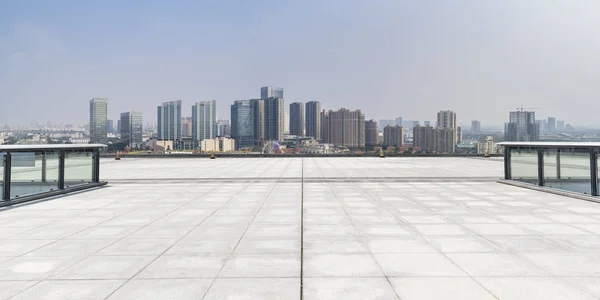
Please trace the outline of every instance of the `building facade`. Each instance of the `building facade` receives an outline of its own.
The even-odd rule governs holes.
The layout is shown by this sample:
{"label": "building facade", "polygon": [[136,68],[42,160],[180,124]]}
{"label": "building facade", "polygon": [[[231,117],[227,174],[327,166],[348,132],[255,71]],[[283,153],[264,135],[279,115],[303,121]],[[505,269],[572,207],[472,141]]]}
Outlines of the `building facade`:
{"label": "building facade", "polygon": [[94,98],[90,100],[90,120],[89,124],[90,128],[90,143],[107,143],[107,106],[108,100],[105,98]]}
{"label": "building facade", "polygon": [[157,138],[160,140],[174,140],[181,139],[181,107],[182,101],[178,100],[176,101],[165,102],[160,106],[158,106],[157,111]]}
{"label": "building facade", "polygon": [[397,126],[391,126],[389,125],[384,128],[384,140],[383,145],[386,146],[400,147],[404,145],[404,128],[401,126],[395,125]]}
{"label": "building facade", "polygon": [[201,149],[202,153],[219,152],[227,152],[235,150],[235,143],[234,139],[230,138],[222,137],[211,139],[205,139],[201,141]]}
{"label": "building facade", "polygon": [[210,101],[205,101],[196,103],[192,107],[192,135],[195,144],[199,147],[202,140],[207,139],[213,139],[217,137],[216,107],[216,103],[215,99]]}
{"label": "building facade", "polygon": [[472,121],[471,122],[471,133],[477,134],[481,133],[481,122],[478,120],[474,120]]}
{"label": "building facade", "polygon": [[283,92],[283,88],[276,87],[270,86],[264,86],[266,87],[261,87],[260,92],[261,90],[261,99],[276,98],[282,98],[284,97]]}
{"label": "building facade", "polygon": [[[246,148],[252,148],[254,145],[257,138],[256,128],[257,124],[256,118],[257,112],[256,105],[261,102],[255,99],[250,100],[239,100],[234,102],[231,106],[231,136],[236,142],[237,149]],[[264,105],[263,107],[263,113],[264,111]]]}
{"label": "building facade", "polygon": [[182,137],[192,137],[192,118],[190,117],[183,117],[181,123],[182,121]]}
{"label": "building facade", "polygon": [[140,149],[143,142],[142,132],[143,134],[143,122],[142,113],[133,111],[131,112],[127,112],[121,113],[120,117],[121,125],[121,140],[127,144],[131,149]]}
{"label": "building facade", "polygon": [[413,146],[417,147],[426,152],[447,153],[454,153],[456,145],[454,143],[454,133],[452,129],[434,128],[430,126],[422,126],[418,125],[413,128]]}
{"label": "building facade", "polygon": [[222,137],[231,136],[231,130],[230,121],[228,120],[218,120],[217,123],[217,136]]}
{"label": "building facade", "polygon": [[290,111],[289,116],[290,118],[289,123],[290,121],[289,134],[299,136],[304,136],[304,124],[305,120],[304,115],[304,104],[299,102],[295,102],[290,104]]}
{"label": "building facade", "polygon": [[505,124],[505,141],[539,141],[539,136],[540,127],[535,118],[535,112],[521,111],[515,111],[509,113],[509,122]]}
{"label": "building facade", "polygon": [[378,125],[377,121],[376,121],[372,119],[372,120],[365,121],[365,145],[367,148],[371,148],[377,145],[378,145]]}
{"label": "building facade", "polygon": [[305,104],[305,121],[306,131],[305,136],[313,137],[316,141],[321,140],[321,128],[322,124],[321,117],[321,103],[318,101],[310,101]]}
{"label": "building facade", "polygon": [[284,106],[284,99],[277,97],[273,97],[264,99],[264,141],[283,141],[284,137],[284,123],[285,119]]}
{"label": "building facade", "polygon": [[[438,112],[437,117],[437,127],[441,129],[449,129],[453,131],[453,138],[452,143],[454,148],[458,144],[458,134],[456,117],[456,113],[447,109],[446,111],[442,111]],[[453,153],[454,149],[450,152]]]}
{"label": "building facade", "polygon": [[329,143],[338,146],[354,147],[357,148],[365,147],[365,117],[360,110],[350,110],[343,108],[336,111],[331,110],[322,112],[322,138],[325,143]]}

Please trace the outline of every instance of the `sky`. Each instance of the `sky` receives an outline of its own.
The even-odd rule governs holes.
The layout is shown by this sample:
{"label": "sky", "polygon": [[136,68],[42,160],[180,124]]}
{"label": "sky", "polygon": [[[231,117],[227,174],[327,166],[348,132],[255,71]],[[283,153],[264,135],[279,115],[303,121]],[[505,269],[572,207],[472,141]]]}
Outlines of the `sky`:
{"label": "sky", "polygon": [[600,0],[455,0],[451,1],[377,0],[300,0],[140,1],[21,0],[4,2],[0,11],[0,124],[58,123],[83,124],[89,120],[89,100],[94,97],[109,98],[109,118],[116,120],[121,112],[142,111],[145,121],[155,121],[157,105],[166,101],[183,100],[183,116],[190,116],[192,103],[216,99],[218,118],[229,119],[232,101],[259,97],[261,85],[283,86],[286,105],[293,102],[320,101],[325,109],[349,108],[363,110],[367,119],[387,119],[401,116],[406,120],[435,120],[438,110],[455,110],[459,124],[468,124],[475,119],[482,120],[482,127],[503,124],[517,107],[535,108],[537,118],[552,116],[577,126],[600,126],[597,110],[600,91]]}

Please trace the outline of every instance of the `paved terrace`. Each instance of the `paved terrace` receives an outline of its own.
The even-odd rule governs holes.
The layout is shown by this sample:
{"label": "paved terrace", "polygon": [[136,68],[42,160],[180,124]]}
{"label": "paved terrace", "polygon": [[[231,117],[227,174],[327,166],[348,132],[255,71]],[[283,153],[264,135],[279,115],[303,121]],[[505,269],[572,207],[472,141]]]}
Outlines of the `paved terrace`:
{"label": "paved terrace", "polygon": [[126,159],[103,161],[101,178],[111,182],[108,187],[0,211],[0,299],[316,299],[528,299],[600,299],[600,204],[499,184],[493,180],[502,176],[502,161],[473,158],[310,158],[192,159]]}

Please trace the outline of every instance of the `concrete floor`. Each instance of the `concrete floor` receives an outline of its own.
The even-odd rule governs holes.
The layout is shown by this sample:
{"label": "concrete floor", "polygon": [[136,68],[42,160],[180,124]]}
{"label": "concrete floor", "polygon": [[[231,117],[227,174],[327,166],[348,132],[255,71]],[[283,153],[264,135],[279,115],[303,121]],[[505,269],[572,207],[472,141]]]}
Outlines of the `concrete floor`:
{"label": "concrete floor", "polygon": [[0,299],[302,299],[600,299],[600,204],[499,184],[492,179],[502,176],[502,162],[479,159],[440,158],[270,158],[266,159],[151,159],[103,161],[101,177],[110,181],[108,187],[0,211]]}

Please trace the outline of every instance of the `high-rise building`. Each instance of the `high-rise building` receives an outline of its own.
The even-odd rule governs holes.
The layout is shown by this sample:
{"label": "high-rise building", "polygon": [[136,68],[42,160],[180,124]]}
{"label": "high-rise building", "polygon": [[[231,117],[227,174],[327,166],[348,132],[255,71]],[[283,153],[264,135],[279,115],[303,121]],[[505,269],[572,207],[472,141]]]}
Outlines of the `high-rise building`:
{"label": "high-rise building", "polygon": [[474,120],[472,121],[471,122],[471,133],[477,134],[481,133],[481,122],[478,120]]}
{"label": "high-rise building", "polygon": [[264,99],[264,114],[265,126],[264,124],[265,132],[265,141],[283,141],[284,137],[284,123],[285,119],[284,108],[284,99],[277,97],[273,97]]}
{"label": "high-rise building", "polygon": [[289,113],[285,112],[284,113],[284,134],[290,134],[290,118]]}
{"label": "high-rise building", "polygon": [[119,118],[117,121],[117,131],[120,135],[121,129],[121,121]]}
{"label": "high-rise building", "polygon": [[404,145],[404,129],[403,127],[398,125],[392,126],[389,125],[384,128],[384,141],[383,145],[386,146],[400,147]]}
{"label": "high-rise building", "polygon": [[509,118],[509,122],[505,124],[505,141],[539,141],[539,125],[535,119],[535,112],[522,111],[518,111],[510,112]]}
{"label": "high-rise building", "polygon": [[565,122],[560,120],[558,120],[557,123],[557,130],[562,131],[560,130],[564,130],[565,126]]}
{"label": "high-rise building", "polygon": [[194,142],[195,147],[199,147],[202,140],[207,139],[214,139],[217,135],[216,110],[216,103],[215,99],[210,101],[205,101],[196,103],[192,107],[192,135]]}
{"label": "high-rise building", "polygon": [[304,104],[299,102],[295,102],[290,104],[290,110],[289,117],[290,115],[289,123],[290,121],[289,134],[299,136],[304,136],[304,124],[305,120],[304,115]]}
{"label": "high-rise building", "polygon": [[357,147],[365,147],[365,117],[360,110],[350,110],[343,108],[336,111],[331,110],[322,112],[322,138],[324,142],[332,144],[336,146]]}
{"label": "high-rise building", "polygon": [[456,144],[461,144],[463,139],[462,131],[462,127],[461,126],[457,126],[456,131]]}
{"label": "high-rise building", "polygon": [[398,126],[402,126],[403,118],[401,117],[397,117],[395,120],[395,125]]}
{"label": "high-rise building", "polygon": [[142,113],[133,111],[129,112],[121,113],[120,119],[121,123],[121,140],[127,144],[130,148],[135,149],[139,149],[143,141],[142,134],[143,130],[143,126]]}
{"label": "high-rise building", "polygon": [[90,128],[90,143],[107,143],[107,104],[108,100],[105,98],[94,98],[90,100],[90,120],[89,124]]}
{"label": "high-rise building", "polygon": [[224,137],[231,136],[231,130],[230,121],[228,120],[218,120],[217,123],[217,136],[220,137]]}
{"label": "high-rise building", "polygon": [[261,87],[260,92],[261,90],[261,99],[276,98],[282,98],[284,97],[283,92],[283,88],[276,87],[270,86],[264,86],[266,87]]}
{"label": "high-rise building", "polygon": [[[456,116],[455,112],[448,110],[444,111],[442,111],[438,112],[437,117],[437,127],[441,129],[451,129],[453,132],[453,139],[452,144],[456,145],[458,141],[458,132],[457,127]],[[454,152],[454,148],[453,150],[450,152]]]}
{"label": "high-rise building", "polygon": [[178,100],[176,101],[165,102],[160,106],[158,106],[157,111],[157,136],[158,140],[177,140],[181,139],[181,107],[182,101]]}
{"label": "high-rise building", "polygon": [[192,129],[192,118],[190,117],[183,117],[182,120],[182,137],[186,137],[191,138],[193,130]]}
{"label": "high-rise building", "polygon": [[263,101],[255,99],[251,100],[239,100],[234,102],[231,106],[231,136],[235,141],[237,149],[246,148],[252,148],[254,145],[257,137],[256,132],[256,111],[257,113],[256,106]]}
{"label": "high-rise building", "polygon": [[377,145],[378,143],[378,126],[377,121],[373,120],[367,120],[369,121],[365,121],[365,145],[367,148],[371,148]]}
{"label": "high-rise building", "polygon": [[557,128],[557,124],[556,119],[555,117],[548,117],[547,120],[548,132],[555,132]]}
{"label": "high-rise building", "polygon": [[114,133],[114,124],[113,120],[109,119],[107,119],[107,133],[111,134]]}
{"label": "high-rise building", "polygon": [[312,137],[316,140],[321,140],[321,128],[322,124],[321,115],[321,103],[318,101],[310,101],[305,104],[305,116],[306,132],[306,136]]}
{"label": "high-rise building", "polygon": [[422,126],[418,125],[413,128],[413,145],[420,148],[421,150],[426,152],[449,153],[453,153],[455,149],[454,139],[455,135],[452,129],[444,128],[435,128],[428,126]]}

